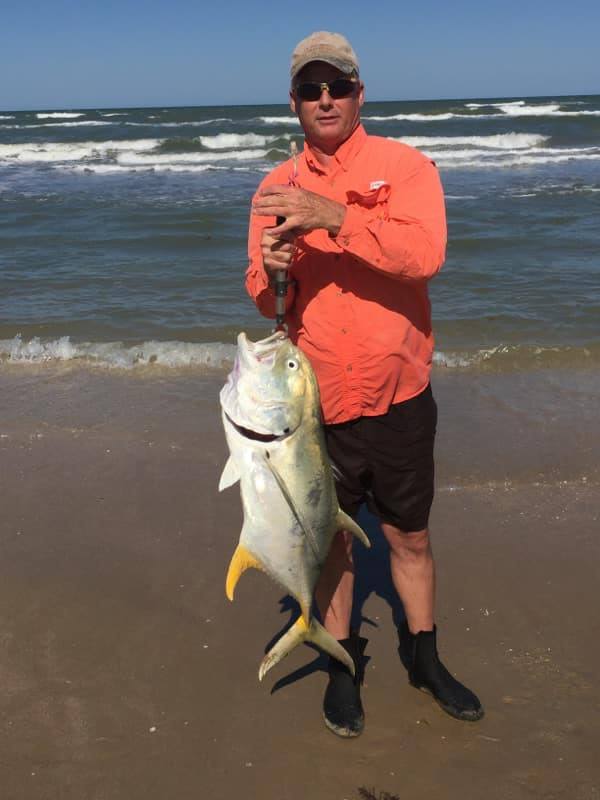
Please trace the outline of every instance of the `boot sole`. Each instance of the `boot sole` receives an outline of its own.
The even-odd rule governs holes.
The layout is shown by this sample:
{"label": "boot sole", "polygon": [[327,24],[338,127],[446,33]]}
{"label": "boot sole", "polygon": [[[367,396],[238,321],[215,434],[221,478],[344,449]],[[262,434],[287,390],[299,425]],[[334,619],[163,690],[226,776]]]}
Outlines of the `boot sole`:
{"label": "boot sole", "polygon": [[327,717],[323,714],[323,717],[325,725],[333,734],[341,738],[355,738],[361,735],[364,729],[364,719],[359,730],[355,730],[338,726],[330,722]]}
{"label": "boot sole", "polygon": [[454,708],[443,703],[427,688],[410,682],[410,685],[433,698],[440,708],[451,717],[460,721],[475,722],[479,721],[484,717],[485,713],[483,708],[481,708],[477,711],[469,711],[457,712]]}

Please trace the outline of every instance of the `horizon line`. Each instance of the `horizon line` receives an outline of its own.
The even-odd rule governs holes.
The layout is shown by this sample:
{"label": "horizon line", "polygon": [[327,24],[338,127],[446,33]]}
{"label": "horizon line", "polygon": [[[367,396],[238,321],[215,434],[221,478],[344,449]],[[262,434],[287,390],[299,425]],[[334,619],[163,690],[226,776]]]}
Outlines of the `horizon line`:
{"label": "horizon line", "polygon": [[[287,102],[283,101],[275,103],[258,103],[184,104],[169,105],[165,103],[159,103],[155,105],[109,105],[101,106],[97,105],[83,106],[48,106],[21,108],[0,108],[0,113],[25,113],[39,111],[72,111],[137,110],[165,108],[174,109],[199,108],[248,107],[269,106],[288,106]],[[365,101],[365,105],[372,103],[416,103],[441,101],[446,102],[460,102],[466,100],[482,100],[541,99],[556,99],[568,97],[599,97],[600,94],[586,93],[562,93],[560,94],[507,95],[487,96],[477,95],[458,97],[440,97],[409,99],[371,99]]]}

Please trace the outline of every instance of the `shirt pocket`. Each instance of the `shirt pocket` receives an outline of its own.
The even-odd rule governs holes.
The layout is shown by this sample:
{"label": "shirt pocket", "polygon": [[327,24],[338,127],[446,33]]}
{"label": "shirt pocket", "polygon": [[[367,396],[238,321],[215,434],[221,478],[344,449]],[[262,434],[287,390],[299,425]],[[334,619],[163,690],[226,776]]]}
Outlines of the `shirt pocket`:
{"label": "shirt pocket", "polygon": [[357,207],[368,212],[370,217],[388,218],[388,203],[391,190],[390,185],[384,181],[377,181],[366,185],[356,190],[351,190],[346,193],[348,205]]}

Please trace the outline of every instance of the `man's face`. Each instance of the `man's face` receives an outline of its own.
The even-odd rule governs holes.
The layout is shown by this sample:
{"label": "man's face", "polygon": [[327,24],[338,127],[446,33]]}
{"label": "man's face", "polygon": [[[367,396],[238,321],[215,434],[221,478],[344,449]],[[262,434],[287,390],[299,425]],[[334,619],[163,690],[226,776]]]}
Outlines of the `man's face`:
{"label": "man's face", "polygon": [[[326,90],[322,92],[319,99],[314,101],[302,100],[292,88],[290,95],[290,105],[293,112],[297,114],[308,141],[326,152],[333,153],[350,135],[359,122],[360,116],[360,109],[364,101],[364,87],[361,82],[357,82],[355,91],[351,95],[338,99],[333,99]],[[330,83],[337,78],[348,77],[335,67],[324,62],[316,61],[308,64],[302,69],[295,80],[294,85],[305,82]]]}

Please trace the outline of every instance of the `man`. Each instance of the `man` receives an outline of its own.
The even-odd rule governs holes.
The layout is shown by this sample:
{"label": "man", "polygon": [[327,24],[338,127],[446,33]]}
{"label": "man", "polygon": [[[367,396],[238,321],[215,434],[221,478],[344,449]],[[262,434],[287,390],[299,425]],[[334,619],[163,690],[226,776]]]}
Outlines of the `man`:
{"label": "man", "polygon": [[[245,286],[264,316],[275,317],[274,279],[278,270],[287,269],[292,282],[286,299],[289,334],[310,359],[320,386],[326,441],[336,475],[336,486],[341,507],[353,516],[364,501],[378,518],[389,545],[392,578],[405,610],[406,622],[400,633],[401,651],[412,685],[429,691],[449,715],[472,721],[484,715],[478,698],[450,675],[438,658],[434,620],[435,572],[427,524],[433,496],[433,447],[437,414],[429,383],[433,344],[427,281],[439,271],[445,257],[446,231],[443,193],[435,165],[417,150],[384,138],[367,136],[359,118],[365,95],[356,56],[348,41],[339,34],[316,32],[299,43],[292,54],[290,103],[305,133],[305,146],[295,169],[290,161],[274,169],[263,181],[254,199],[249,234],[249,263]],[[343,665],[331,658],[323,711],[327,726],[340,736],[357,736],[365,726],[360,696],[361,652],[358,636],[349,630],[354,578],[350,536],[344,531],[337,536],[317,587],[316,600],[325,626],[353,657],[357,668],[355,680]]]}

